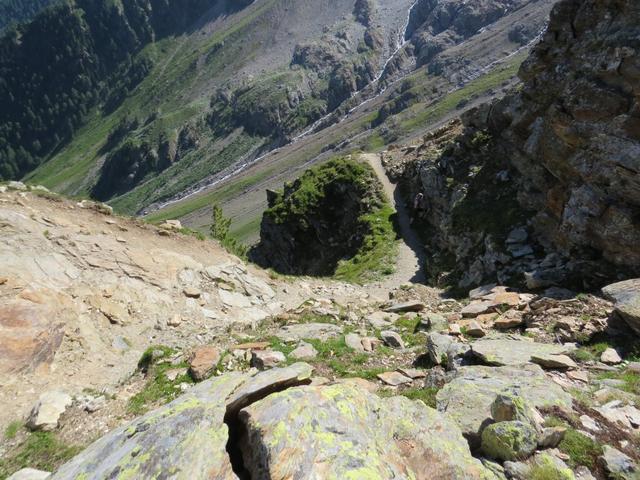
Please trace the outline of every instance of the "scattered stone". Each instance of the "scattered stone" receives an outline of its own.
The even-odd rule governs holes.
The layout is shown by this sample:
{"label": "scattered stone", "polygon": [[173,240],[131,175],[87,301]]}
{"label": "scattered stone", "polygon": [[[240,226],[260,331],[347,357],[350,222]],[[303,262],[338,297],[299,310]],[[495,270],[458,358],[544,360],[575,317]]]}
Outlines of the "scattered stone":
{"label": "scattered stone", "polygon": [[544,448],[556,448],[564,438],[566,433],[567,429],[563,427],[552,427],[550,428],[544,428],[538,437],[538,443],[539,447]]}
{"label": "scattered stone", "polygon": [[326,323],[302,323],[283,326],[276,334],[277,337],[286,342],[296,342],[305,339],[315,339],[323,341],[326,341],[330,338],[338,336],[342,333],[342,327],[334,324]]}
{"label": "scattered stone", "polygon": [[361,339],[361,343],[363,348],[365,352],[370,352],[374,351],[375,347],[375,345],[379,343],[380,341],[376,338],[369,337],[365,337]]}
{"label": "scattered stone", "polygon": [[577,368],[577,364],[567,355],[558,355],[546,354],[535,354],[531,356],[531,362],[536,363],[547,369],[570,369]]}
{"label": "scattered stone", "polygon": [[588,372],[581,370],[575,370],[567,372],[567,376],[573,380],[576,380],[585,383],[589,383],[589,376]]}
{"label": "scattered stone", "polygon": [[474,318],[481,314],[485,314],[494,308],[495,304],[491,301],[482,300],[480,301],[474,301],[462,308],[461,313],[464,318]]}
{"label": "scattered stone", "polygon": [[412,382],[412,378],[411,378],[400,373],[395,371],[393,372],[386,372],[378,374],[377,378],[387,385],[396,386]]}
{"label": "scattered stone", "polygon": [[364,352],[365,350],[360,336],[354,333],[350,333],[345,336],[345,344],[350,348],[359,352]]}
{"label": "scattered stone", "polygon": [[408,377],[412,379],[426,378],[426,371],[417,369],[411,368],[402,367],[397,369],[399,372]]}
{"label": "scattered stone", "polygon": [[621,400],[615,400],[594,409],[610,422],[615,424],[627,430],[632,430],[640,428],[640,411],[632,405],[625,405]]}
{"label": "scattered stone", "polygon": [[441,365],[448,356],[448,353],[452,345],[455,341],[451,336],[438,333],[430,333],[427,338],[427,352],[430,359],[435,365]]}
{"label": "scattered stone", "polygon": [[587,430],[592,432],[596,432],[600,431],[600,429],[598,425],[595,421],[595,420],[590,417],[586,415],[581,415],[579,418],[581,425]]}
{"label": "scattered stone", "polygon": [[191,353],[188,360],[189,366],[189,373],[195,381],[202,381],[211,375],[215,370],[221,358],[221,353],[215,346],[209,345],[196,347]]}
{"label": "scattered stone", "polygon": [[289,356],[294,359],[300,360],[307,359],[313,359],[317,357],[318,353],[316,349],[310,344],[305,342],[301,342],[297,347],[297,348],[292,351]]}
{"label": "scattered stone", "polygon": [[182,323],[182,318],[179,314],[175,314],[168,320],[167,321],[167,326],[172,327],[177,327],[181,325]]}
{"label": "scattered stone", "polygon": [[513,244],[524,243],[528,239],[528,235],[527,231],[525,227],[518,227],[511,231],[508,235],[506,241],[507,244]]}
{"label": "scattered stone", "polygon": [[627,366],[627,371],[640,374],[640,362],[630,362]]}
{"label": "scattered stone", "polygon": [[515,310],[509,310],[494,320],[494,324],[493,325],[495,329],[503,330],[520,327],[523,323],[523,316],[522,312]]}
{"label": "scattered stone", "polygon": [[625,480],[634,480],[638,478],[638,474],[640,470],[633,460],[630,457],[616,449],[606,444],[603,448],[603,455],[599,458],[606,471],[613,477]]}
{"label": "scattered stone", "polygon": [[472,321],[467,325],[466,330],[466,334],[472,337],[479,338],[483,337],[487,334],[486,333],[485,331],[477,321]]}
{"label": "scattered stone", "polygon": [[183,292],[186,297],[191,298],[200,298],[201,294],[200,290],[194,287],[188,287],[190,286],[183,288]]}
{"label": "scattered stone", "polygon": [[172,382],[176,380],[177,378],[185,375],[189,372],[187,368],[176,368],[174,369],[170,369],[166,371],[165,372],[165,376]]}
{"label": "scattered stone", "polygon": [[497,287],[497,284],[493,283],[495,284],[490,284],[481,286],[474,289],[470,290],[468,295],[471,300],[476,300],[486,296],[492,293],[493,289]]}
{"label": "scattered stone", "polygon": [[455,336],[460,336],[462,333],[460,325],[455,323],[453,323],[449,325],[449,334]]}
{"label": "scattered stone", "polygon": [[405,349],[405,344],[401,337],[397,332],[389,331],[382,331],[380,334],[382,339],[386,345],[392,348]]}
{"label": "scattered stone", "polygon": [[[425,317],[420,321],[419,328],[425,330],[440,331],[448,328],[448,323],[449,323],[445,317],[439,314],[435,313],[427,313]],[[426,323],[427,328],[423,328]],[[426,320],[424,324],[422,320]]]}
{"label": "scattered stone", "polygon": [[372,314],[367,318],[368,322],[373,328],[380,329],[388,328],[390,326],[399,318],[397,314],[379,311]]}
{"label": "scattered stone", "polygon": [[612,365],[618,364],[622,362],[622,359],[616,350],[612,348],[607,348],[601,355],[600,359],[603,363],[607,364]]}
{"label": "scattered stone", "polygon": [[[570,467],[559,457],[565,455],[560,453],[556,450],[548,450],[550,451],[536,453],[531,462],[532,464],[543,468],[543,470],[547,476],[543,478],[551,480],[575,480],[574,474]],[[529,480],[527,477],[522,480]],[[568,461],[568,456],[564,459]]]}
{"label": "scattered stone", "polygon": [[278,351],[264,350],[252,351],[251,366],[255,367],[261,370],[272,368],[286,361],[286,357],[283,353]]}
{"label": "scattered stone", "polygon": [[27,420],[26,425],[30,430],[50,431],[55,430],[58,426],[58,422],[61,416],[72,403],[72,397],[65,393],[57,391],[49,391],[40,395],[39,399],[33,407]]}
{"label": "scattered stone", "polygon": [[492,424],[486,427],[483,431],[481,436],[482,440],[481,447],[483,452],[491,458],[504,461],[509,461],[525,459],[532,455],[537,446],[537,434],[534,428],[528,423],[519,421],[506,421]]}
{"label": "scattered stone", "polygon": [[391,313],[419,312],[425,309],[425,305],[421,302],[417,301],[410,301],[408,302],[400,303],[392,305],[383,310],[386,312]]}
{"label": "scattered stone", "polygon": [[615,302],[615,311],[620,317],[624,319],[627,323],[636,333],[640,335],[640,279],[632,279],[615,283],[607,286],[602,289],[603,294],[609,299]]}
{"label": "scattered stone", "polygon": [[44,471],[30,468],[25,468],[16,472],[5,480],[45,480],[51,477],[51,473]]}

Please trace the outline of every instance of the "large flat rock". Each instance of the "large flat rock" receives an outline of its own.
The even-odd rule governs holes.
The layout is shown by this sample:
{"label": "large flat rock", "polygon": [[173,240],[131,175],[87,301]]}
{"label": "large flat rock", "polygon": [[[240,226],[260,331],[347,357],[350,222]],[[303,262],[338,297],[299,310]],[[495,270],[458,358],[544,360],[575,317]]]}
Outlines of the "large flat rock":
{"label": "large flat rock", "polygon": [[332,337],[340,335],[343,329],[337,325],[329,323],[302,323],[300,324],[294,324],[283,326],[276,334],[277,337],[285,341],[299,341],[305,339],[316,339],[324,341]]}
{"label": "large flat rock", "polygon": [[498,394],[507,391],[517,394],[533,407],[543,407],[560,406],[569,408],[572,403],[571,396],[558,385],[546,377],[544,372],[538,365],[528,364],[517,367],[506,366],[502,367],[473,366],[461,367],[454,379],[440,390],[437,395],[437,407],[455,422],[474,447],[479,446],[481,429],[489,423],[491,418],[491,405]]}
{"label": "large flat rock", "polygon": [[495,366],[516,366],[531,363],[532,357],[543,357],[551,355],[560,355],[568,353],[576,347],[572,345],[548,344],[539,343],[524,339],[514,336],[515,337],[494,338],[485,338],[478,340],[471,344],[471,353],[484,364]]}
{"label": "large flat rock", "polygon": [[298,479],[374,479],[413,478],[419,480],[444,479],[494,479],[494,475],[470,454],[468,445],[460,431],[451,420],[420,402],[411,401],[403,397],[383,399],[353,384],[337,384],[327,386],[294,388],[270,396],[248,407],[239,414],[247,429],[247,442],[243,449],[245,466],[249,466],[253,478],[269,478],[273,480]]}

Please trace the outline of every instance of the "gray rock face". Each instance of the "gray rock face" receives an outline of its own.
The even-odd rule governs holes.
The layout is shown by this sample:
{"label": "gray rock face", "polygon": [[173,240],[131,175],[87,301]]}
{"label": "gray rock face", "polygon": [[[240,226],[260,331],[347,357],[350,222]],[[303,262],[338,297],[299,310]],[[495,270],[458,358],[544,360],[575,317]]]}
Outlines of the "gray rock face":
{"label": "gray rock face", "polygon": [[351,385],[342,384],[329,386],[296,388],[272,395],[242,411],[240,417],[247,430],[247,444],[245,450],[245,464],[250,466],[252,478],[268,478],[282,480],[289,478],[309,479],[320,478],[414,478],[424,480],[437,478],[458,479],[494,479],[494,475],[473,458],[458,428],[441,414],[419,402],[414,402],[402,397],[383,399]]}
{"label": "gray rock face", "polygon": [[438,365],[442,364],[444,359],[448,359],[448,353],[455,348],[454,345],[458,343],[452,336],[436,333],[430,333],[427,338],[427,352],[431,361],[435,364]]}
{"label": "gray rock face", "polygon": [[530,364],[516,367],[497,367],[471,366],[459,368],[454,379],[440,390],[437,395],[437,409],[444,412],[457,423],[465,436],[473,446],[479,446],[481,429],[491,421],[491,406],[497,395],[506,391],[515,393],[533,408],[557,406],[568,408],[572,405],[571,396],[546,377],[542,369],[536,365]]}
{"label": "gray rock face", "polygon": [[[637,106],[639,46],[635,30],[640,20],[640,4],[635,0],[611,3],[598,0],[563,0],[555,3],[548,28],[518,72],[524,87],[512,95],[471,110],[462,117],[463,125],[453,143],[443,134],[448,147],[438,144],[439,138],[430,137],[416,149],[415,163],[403,173],[413,195],[422,190],[430,207],[424,219],[431,234],[427,241],[435,254],[429,270],[434,277],[446,269],[439,259],[453,257],[455,266],[450,278],[463,288],[495,281],[513,281],[517,274],[528,272],[531,288],[571,282],[601,286],[603,279],[640,275],[640,224],[636,218],[640,202],[640,145],[636,110]],[[560,261],[544,265],[547,253],[559,253]],[[530,235],[513,230],[527,222]],[[423,155],[434,146],[441,151],[441,155]]]}
{"label": "gray rock face", "polygon": [[615,303],[616,312],[625,320],[634,331],[640,335],[640,279],[634,279],[612,284],[607,286],[602,289],[603,294]]}
{"label": "gray rock face", "polygon": [[66,479],[141,478],[153,478],[160,472],[175,472],[175,479],[237,479],[226,450],[229,434],[228,426],[224,423],[226,415],[236,415],[239,410],[258,398],[283,388],[308,383],[312,370],[308,364],[298,363],[289,367],[260,373],[253,377],[247,374],[232,373],[210,379],[191,389],[188,393],[167,405],[115,430],[94,443],[52,475],[52,480]]}

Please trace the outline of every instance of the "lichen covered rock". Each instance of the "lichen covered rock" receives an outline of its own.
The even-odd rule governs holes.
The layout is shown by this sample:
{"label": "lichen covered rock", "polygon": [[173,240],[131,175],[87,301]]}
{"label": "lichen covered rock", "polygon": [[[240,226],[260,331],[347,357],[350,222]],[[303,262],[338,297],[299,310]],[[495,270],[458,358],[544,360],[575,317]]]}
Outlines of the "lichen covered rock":
{"label": "lichen covered rock", "polygon": [[509,461],[528,458],[535,450],[537,446],[537,434],[535,430],[528,422],[517,421],[507,421],[495,423],[488,426],[483,430],[481,447],[483,452],[490,457],[496,459],[504,461]]}

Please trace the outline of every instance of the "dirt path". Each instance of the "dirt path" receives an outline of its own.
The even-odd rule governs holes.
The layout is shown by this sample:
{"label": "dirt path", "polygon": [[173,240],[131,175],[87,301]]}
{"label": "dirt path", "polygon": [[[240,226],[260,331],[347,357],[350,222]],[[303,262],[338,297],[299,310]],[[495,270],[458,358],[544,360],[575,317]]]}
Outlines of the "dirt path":
{"label": "dirt path", "polygon": [[390,181],[382,165],[380,154],[362,154],[361,158],[367,161],[373,168],[381,182],[385,193],[395,207],[397,214],[397,222],[402,240],[399,244],[397,264],[395,273],[383,280],[383,284],[390,288],[407,282],[416,283],[424,283],[425,279],[423,271],[425,257],[422,243],[411,227],[411,217],[410,212],[401,196],[398,187]]}

